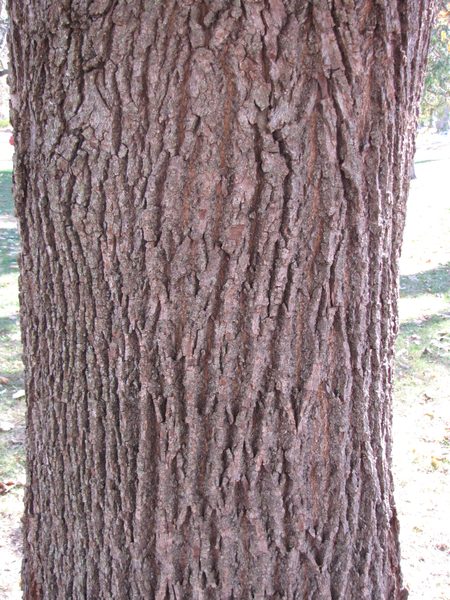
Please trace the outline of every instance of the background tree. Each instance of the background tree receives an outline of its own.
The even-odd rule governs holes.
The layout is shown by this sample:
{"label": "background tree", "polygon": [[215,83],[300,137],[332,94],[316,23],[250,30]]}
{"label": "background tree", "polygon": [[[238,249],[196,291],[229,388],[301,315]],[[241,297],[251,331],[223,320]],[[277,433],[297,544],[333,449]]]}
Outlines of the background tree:
{"label": "background tree", "polygon": [[397,326],[398,265],[417,111],[434,4],[428,0],[340,2],[293,0],[151,2],[23,0],[11,3],[12,115],[16,138],[15,197],[22,241],[21,302],[28,413],[28,485],[26,495],[24,583],[26,599],[218,599],[282,598],[395,600],[404,597],[399,566],[398,529],[390,475],[392,350]]}
{"label": "background tree", "polygon": [[441,0],[439,13],[431,36],[430,48],[421,107],[421,120],[424,125],[432,126],[436,124],[438,130],[447,131],[450,125],[450,3]]}

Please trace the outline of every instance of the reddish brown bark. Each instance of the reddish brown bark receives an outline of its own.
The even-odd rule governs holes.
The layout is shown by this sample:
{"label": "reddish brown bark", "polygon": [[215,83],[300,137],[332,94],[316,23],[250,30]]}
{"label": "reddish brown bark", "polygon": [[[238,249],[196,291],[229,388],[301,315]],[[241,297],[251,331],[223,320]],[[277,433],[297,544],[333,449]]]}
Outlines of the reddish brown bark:
{"label": "reddish brown bark", "polygon": [[417,105],[433,7],[432,0],[288,0],[151,2],[18,0],[11,2],[12,114],[16,137],[15,194],[22,239],[21,304],[28,402],[28,484],[26,498],[24,583],[26,599],[287,599],[396,600],[403,597],[395,510],[390,472],[392,351],[397,324],[397,277]]}

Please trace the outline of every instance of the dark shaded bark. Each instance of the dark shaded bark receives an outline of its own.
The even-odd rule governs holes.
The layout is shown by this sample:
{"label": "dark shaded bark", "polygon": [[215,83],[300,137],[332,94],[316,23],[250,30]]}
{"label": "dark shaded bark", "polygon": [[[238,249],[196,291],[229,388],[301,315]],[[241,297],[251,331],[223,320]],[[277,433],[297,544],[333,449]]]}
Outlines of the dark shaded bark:
{"label": "dark shaded bark", "polygon": [[26,599],[293,599],[390,600],[403,598],[395,508],[390,470],[392,350],[396,331],[398,262],[413,149],[415,118],[433,7],[431,0],[290,0],[149,2],[16,0],[11,2],[12,118],[15,130],[15,196],[22,240],[20,290],[28,407],[28,484],[26,496],[24,581]]}

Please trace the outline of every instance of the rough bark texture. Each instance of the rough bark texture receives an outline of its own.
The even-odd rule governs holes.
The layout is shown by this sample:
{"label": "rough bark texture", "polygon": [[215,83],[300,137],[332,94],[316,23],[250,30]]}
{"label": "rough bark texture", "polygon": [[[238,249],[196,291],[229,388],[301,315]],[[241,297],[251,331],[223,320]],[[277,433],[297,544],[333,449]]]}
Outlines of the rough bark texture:
{"label": "rough bark texture", "polygon": [[26,600],[229,599],[397,600],[404,597],[399,566],[398,529],[390,475],[392,350],[397,324],[397,269],[413,145],[416,110],[434,0],[162,0],[151,2],[116,0],[14,0],[10,2],[12,66],[12,115],[16,140],[15,193],[21,236],[21,310],[26,370],[28,414],[28,484],[26,496],[24,583]]}

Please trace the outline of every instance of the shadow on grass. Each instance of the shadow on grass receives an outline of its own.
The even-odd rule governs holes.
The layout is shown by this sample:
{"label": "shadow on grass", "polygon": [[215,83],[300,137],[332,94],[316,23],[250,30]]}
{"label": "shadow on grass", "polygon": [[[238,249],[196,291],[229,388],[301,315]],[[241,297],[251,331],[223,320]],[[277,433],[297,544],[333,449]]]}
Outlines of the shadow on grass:
{"label": "shadow on grass", "polygon": [[420,369],[420,364],[440,364],[450,369],[450,327],[449,329],[450,316],[450,312],[441,312],[419,320],[413,320],[403,323],[400,328],[397,344],[397,353],[400,354],[402,349],[407,351],[407,361],[415,364],[414,368],[418,373]]}
{"label": "shadow on grass", "polygon": [[18,404],[23,401],[22,397],[18,399],[12,397],[16,392],[24,388],[24,370],[15,369],[14,371],[10,371],[6,373],[2,371],[0,372],[0,376],[6,377],[8,381],[7,385],[2,384],[0,387],[0,418],[3,410],[11,408],[17,408]]}
{"label": "shadow on grass", "polygon": [[9,436],[0,433],[0,479],[14,478],[21,475],[23,473],[25,466],[25,458],[23,434],[16,437]]}
{"label": "shadow on grass", "polygon": [[20,249],[20,245],[18,233],[16,228],[2,228],[1,221],[0,222],[0,275],[5,275],[18,270],[18,265],[17,260]]}
{"label": "shadow on grass", "polygon": [[441,294],[450,291],[450,262],[431,270],[422,272],[411,275],[400,276],[400,297],[414,297],[426,294]]}
{"label": "shadow on grass", "polygon": [[0,171],[0,215],[5,215],[14,216],[14,204],[12,192],[12,171]]}
{"label": "shadow on grass", "polygon": [[426,159],[417,161],[413,161],[415,165],[428,163],[432,162],[436,162],[448,160],[447,159],[445,156],[444,158]]}
{"label": "shadow on grass", "polygon": [[12,193],[12,175],[11,171],[0,171],[0,275],[7,274],[18,270],[17,259],[19,253],[20,247],[19,237],[14,218],[14,203]]}
{"label": "shadow on grass", "polygon": [[19,319],[18,315],[11,315],[13,316],[0,317],[0,338],[5,335],[9,335],[14,332],[17,328],[19,323]]}

